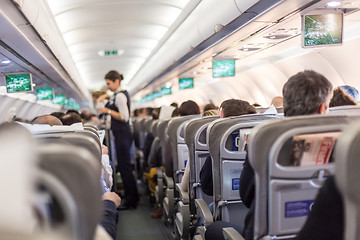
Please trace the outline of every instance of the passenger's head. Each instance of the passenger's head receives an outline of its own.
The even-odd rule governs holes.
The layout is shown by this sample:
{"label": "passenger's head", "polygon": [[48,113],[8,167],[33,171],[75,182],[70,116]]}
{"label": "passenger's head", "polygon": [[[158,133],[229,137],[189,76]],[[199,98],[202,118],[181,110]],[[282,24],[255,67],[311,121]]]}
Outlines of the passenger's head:
{"label": "passenger's head", "polygon": [[58,125],[63,125],[61,121],[56,117],[51,115],[44,115],[42,116],[36,117],[32,122],[32,124],[47,124],[51,126]]}
{"label": "passenger's head", "polygon": [[356,105],[356,103],[354,99],[343,90],[339,87],[335,89],[333,93],[333,96],[330,102],[330,107],[340,106],[347,105]]}
{"label": "passenger's head", "polygon": [[353,98],[354,101],[358,101],[359,97],[359,93],[357,89],[351,86],[347,85],[344,85],[339,87],[346,92],[349,96]]}
{"label": "passenger's head", "polygon": [[124,79],[122,74],[121,74],[116,71],[112,70],[113,71],[109,71],[105,76],[106,87],[111,91],[115,91],[120,85],[120,82]]}
{"label": "passenger's head", "polygon": [[284,116],[294,116],[312,114],[317,114],[315,113],[323,114],[327,112],[332,94],[332,84],[322,75],[314,71],[310,70],[306,70],[298,73],[290,78],[285,84],[283,89]]}
{"label": "passenger's head", "polygon": [[209,110],[213,110],[216,109],[214,110],[218,109],[217,106],[216,107],[213,103],[209,103],[205,105],[203,111],[204,112],[208,111]]}
{"label": "passenger's head", "polygon": [[60,119],[63,124],[64,125],[68,125],[68,126],[73,124],[76,123],[82,123],[82,121],[80,115],[73,113],[68,113],[70,114],[65,114],[65,115],[60,118],[62,119]]}
{"label": "passenger's head", "polygon": [[51,115],[58,118],[59,119],[64,115],[66,114],[62,112],[54,112],[49,115]]}
{"label": "passenger's head", "polygon": [[283,97],[279,96],[277,96],[273,98],[271,102],[271,106],[272,104],[275,108],[279,108],[283,107]]}
{"label": "passenger's head", "polygon": [[210,116],[219,115],[220,115],[220,114],[219,110],[215,109],[209,109],[211,110],[204,111],[202,115],[202,117]]}
{"label": "passenger's head", "polygon": [[252,106],[246,101],[241,100],[237,99],[229,99],[222,102],[222,104],[220,106],[220,112],[221,118],[229,117],[233,116],[237,116],[247,114],[252,114],[256,113],[256,109]]}
{"label": "passenger's head", "polygon": [[198,105],[194,101],[190,100],[189,100],[182,103],[179,108],[179,114],[180,116],[193,115],[200,114],[200,109]]}
{"label": "passenger's head", "polygon": [[85,110],[86,111],[82,111],[80,115],[80,116],[84,123],[90,121],[91,115],[91,113],[89,111]]}

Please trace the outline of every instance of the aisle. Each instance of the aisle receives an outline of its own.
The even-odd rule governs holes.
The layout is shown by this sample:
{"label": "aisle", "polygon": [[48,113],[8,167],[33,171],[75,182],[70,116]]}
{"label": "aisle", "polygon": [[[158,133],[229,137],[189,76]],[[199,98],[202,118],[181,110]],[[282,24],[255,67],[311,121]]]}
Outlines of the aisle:
{"label": "aisle", "polygon": [[136,210],[131,210],[119,211],[119,220],[117,228],[117,240],[158,240],[162,239],[166,240],[170,239],[171,233],[171,229],[164,226],[161,219],[153,219],[150,217],[150,213],[153,209],[149,207],[148,196],[143,196]]}

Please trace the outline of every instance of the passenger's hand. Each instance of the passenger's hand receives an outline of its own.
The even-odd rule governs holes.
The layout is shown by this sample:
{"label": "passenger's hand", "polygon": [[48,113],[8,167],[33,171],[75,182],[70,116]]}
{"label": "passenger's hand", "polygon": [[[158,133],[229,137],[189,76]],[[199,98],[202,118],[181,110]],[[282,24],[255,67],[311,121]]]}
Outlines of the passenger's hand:
{"label": "passenger's hand", "polygon": [[108,147],[104,145],[102,145],[102,154],[108,154]]}
{"label": "passenger's hand", "polygon": [[102,197],[103,200],[109,200],[115,203],[117,209],[117,206],[118,208],[121,202],[121,199],[119,195],[118,195],[114,192],[105,192]]}

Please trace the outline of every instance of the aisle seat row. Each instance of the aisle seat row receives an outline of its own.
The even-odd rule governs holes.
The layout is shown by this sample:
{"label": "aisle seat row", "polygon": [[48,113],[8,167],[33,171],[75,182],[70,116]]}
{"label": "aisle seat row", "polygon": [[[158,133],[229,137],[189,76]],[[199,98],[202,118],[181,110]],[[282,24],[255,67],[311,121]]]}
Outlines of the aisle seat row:
{"label": "aisle seat row", "polygon": [[[152,128],[160,138],[162,143],[163,159],[167,150],[167,137],[172,144],[174,180],[160,171],[158,173],[157,200],[163,205],[167,221],[174,224],[175,238],[187,239],[194,235],[194,239],[203,239],[206,228],[211,222],[219,220],[243,226],[247,210],[243,205],[239,196],[239,179],[246,153],[244,149],[244,140],[237,136],[235,147],[233,141],[236,134],[242,134],[249,139],[249,160],[255,171],[256,187],[255,239],[271,238],[294,238],[304,223],[314,199],[325,178],[330,175],[334,174],[334,165],[329,157],[324,164],[310,164],[317,156],[306,155],[308,163],[300,163],[295,154],[300,154],[293,151],[295,140],[302,139],[299,143],[316,142],[331,147],[325,155],[330,153],[337,137],[347,124],[359,119],[359,108],[344,107],[332,109],[330,115],[294,117],[283,119],[281,114],[277,115],[267,115],[259,114],[221,119],[217,117],[199,118],[199,116],[181,117],[159,122]],[[201,191],[199,180],[199,172],[208,154],[212,157],[214,197],[208,196]],[[185,163],[190,165],[189,192],[183,191],[180,184]],[[207,206],[214,201],[214,210],[212,215]],[[333,145],[326,141],[322,139],[333,139]],[[200,227],[199,220],[203,223]]]}
{"label": "aisle seat row", "polygon": [[[31,221],[27,222],[30,227],[24,232],[25,227],[19,222],[13,225],[13,229],[7,230],[1,222],[0,231],[5,232],[9,237],[24,234],[24,239],[31,239],[39,234],[39,240],[43,235],[52,238],[81,240],[93,239],[97,226],[101,221],[103,205],[101,199],[103,192],[100,181],[101,171],[101,149],[100,140],[95,130],[87,127],[82,130],[69,131],[69,127],[64,131],[34,133],[32,137],[26,129],[16,124],[2,124],[0,128],[0,147],[2,153],[13,152],[12,156],[8,156],[12,165],[26,167],[28,178],[20,182],[12,186],[13,189],[21,188],[23,184],[27,185],[29,194],[23,197],[26,206],[17,206],[16,201],[8,203],[7,208],[13,209],[21,208],[25,209],[27,214],[21,213],[21,217],[28,216]],[[25,151],[22,155],[14,154],[18,151]],[[10,167],[11,171],[20,171]],[[8,160],[5,154],[4,160]]]}

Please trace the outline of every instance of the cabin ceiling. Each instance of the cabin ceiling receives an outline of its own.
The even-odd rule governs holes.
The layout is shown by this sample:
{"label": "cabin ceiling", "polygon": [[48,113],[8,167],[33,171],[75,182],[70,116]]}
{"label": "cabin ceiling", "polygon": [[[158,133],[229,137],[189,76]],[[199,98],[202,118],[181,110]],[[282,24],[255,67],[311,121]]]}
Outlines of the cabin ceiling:
{"label": "cabin ceiling", "polygon": [[178,18],[188,5],[195,8],[196,4],[188,4],[190,0],[112,0],[105,1],[101,0],[47,0],[48,5],[52,12],[58,27],[68,48],[81,77],[88,89],[98,89],[104,86],[104,76],[108,70],[116,70],[124,74],[125,78],[125,85],[129,84],[132,78],[141,67],[155,49],[172,29]]}

